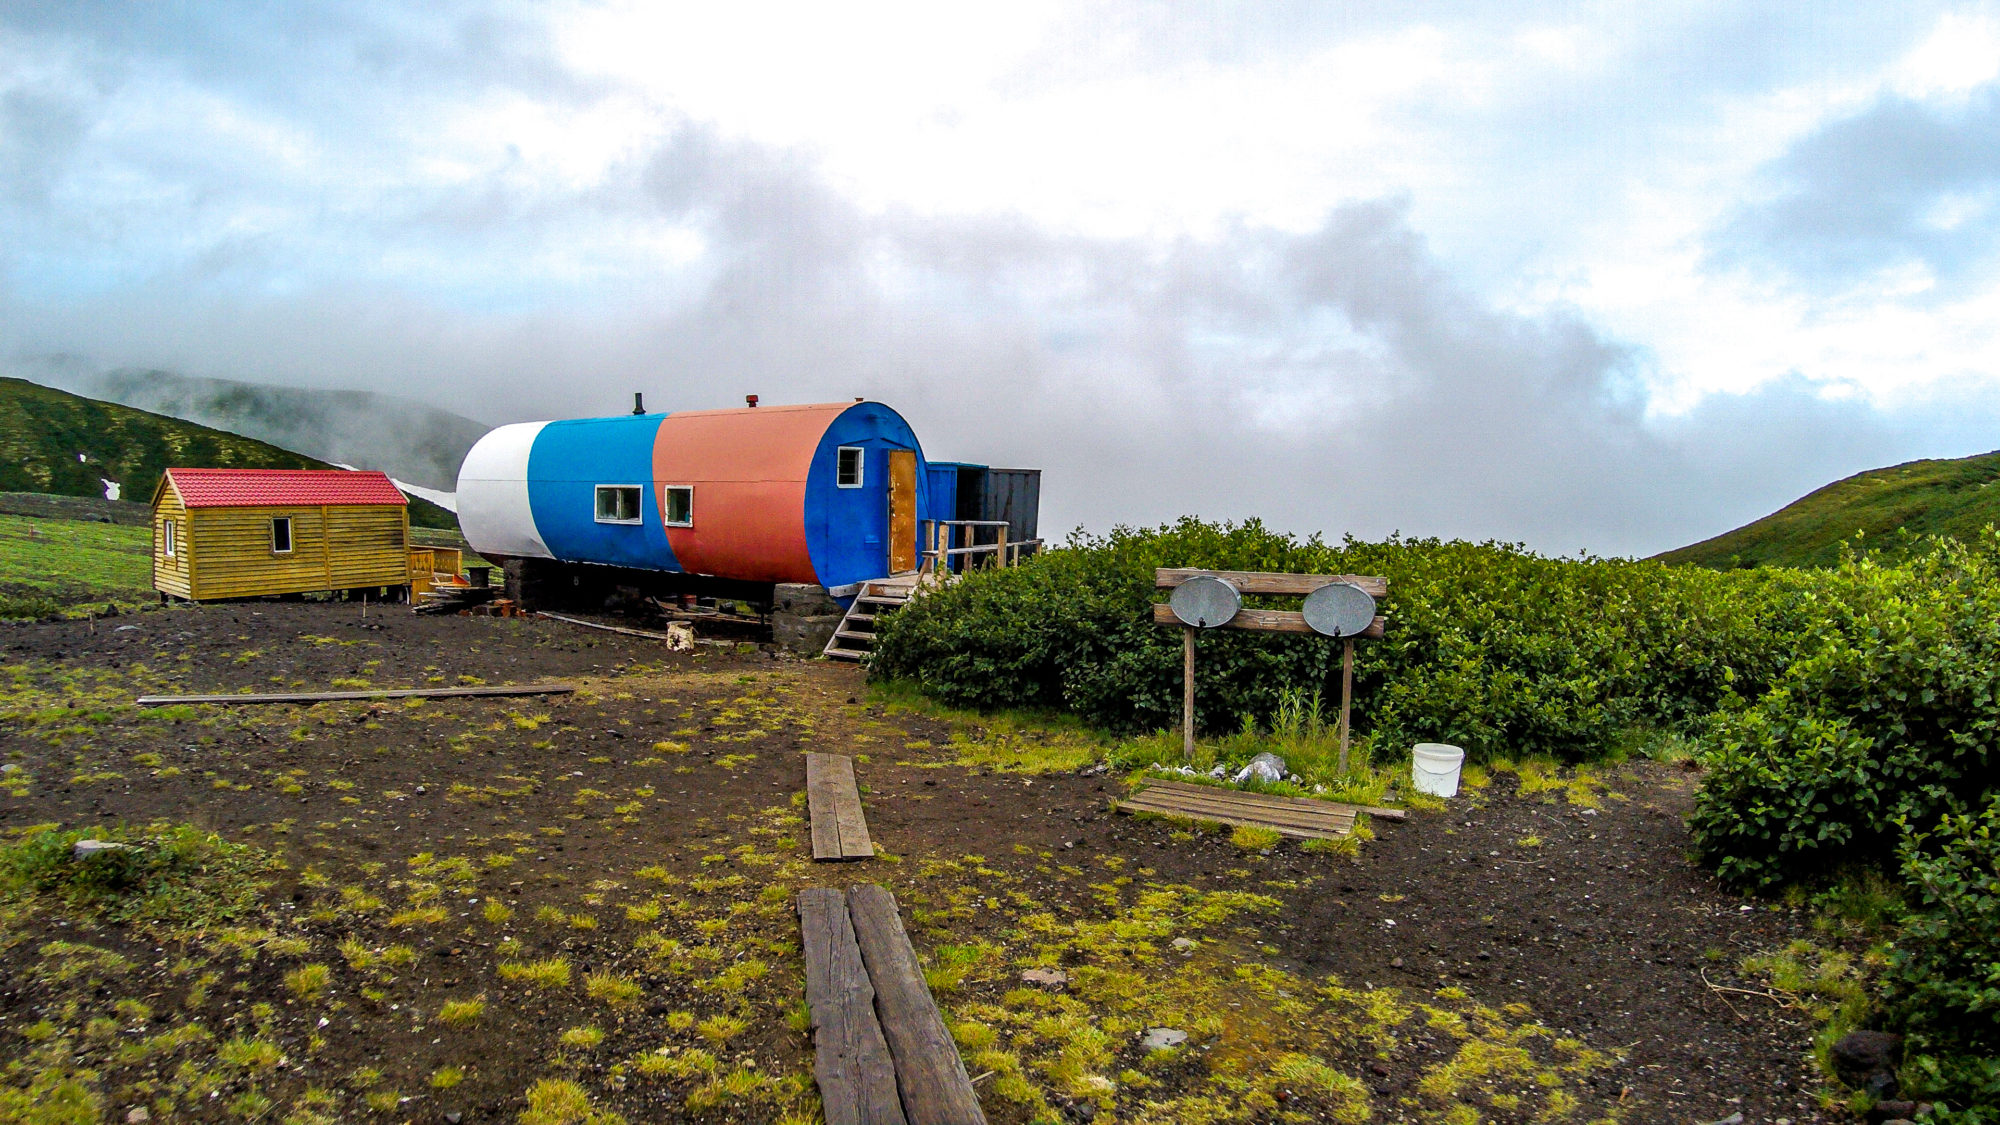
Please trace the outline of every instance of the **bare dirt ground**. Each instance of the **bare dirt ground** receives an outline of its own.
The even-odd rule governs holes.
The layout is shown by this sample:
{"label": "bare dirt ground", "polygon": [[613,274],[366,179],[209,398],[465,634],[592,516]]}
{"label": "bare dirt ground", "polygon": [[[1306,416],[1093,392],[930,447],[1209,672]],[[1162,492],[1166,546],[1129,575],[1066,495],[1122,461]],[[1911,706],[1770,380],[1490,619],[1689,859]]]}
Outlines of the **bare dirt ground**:
{"label": "bare dirt ground", "polygon": [[[270,602],[1,629],[0,830],[19,841],[37,824],[146,836],[155,822],[189,823],[251,848],[267,882],[245,907],[176,923],[81,909],[47,892],[0,903],[0,1089],[44,1110],[75,1098],[79,1120],[238,1121],[600,1122],[816,1120],[793,900],[800,886],[878,881],[893,889],[992,1120],[1667,1122],[1821,1122],[1807,1059],[1812,1021],[1737,972],[1744,956],[1807,934],[1799,914],[1725,895],[1684,855],[1691,774],[1645,764],[1587,785],[1524,791],[1511,776],[1402,825],[1377,820],[1356,858],[1281,844],[1239,847],[1227,834],[1109,812],[1123,779],[1078,769],[1103,749],[1073,733],[919,713],[873,702],[856,668],[776,659],[749,646],[667,655],[652,643],[543,621],[427,617]],[[296,706],[133,708],[141,692],[555,681],[579,685],[572,697]],[[812,865],[802,798],[804,749],[854,753],[878,861]],[[1140,1035],[1161,1025],[1189,1033],[1182,1047],[1148,1053]],[[1034,967],[1060,970],[1062,984],[1023,982]]]}

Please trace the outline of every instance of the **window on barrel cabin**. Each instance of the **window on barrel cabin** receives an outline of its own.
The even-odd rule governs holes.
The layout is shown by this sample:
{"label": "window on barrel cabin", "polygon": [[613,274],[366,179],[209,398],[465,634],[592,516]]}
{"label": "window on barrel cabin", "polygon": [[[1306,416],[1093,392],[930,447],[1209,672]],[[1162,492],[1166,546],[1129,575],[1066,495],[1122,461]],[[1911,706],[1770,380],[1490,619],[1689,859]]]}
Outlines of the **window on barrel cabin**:
{"label": "window on barrel cabin", "polygon": [[274,554],[291,553],[293,546],[291,517],[272,517],[271,522],[271,549]]}
{"label": "window on barrel cabin", "polygon": [[641,486],[611,485],[607,486],[597,486],[595,518],[598,523],[637,524],[642,522],[640,509],[641,499]]}
{"label": "window on barrel cabin", "polygon": [[667,486],[664,491],[665,499],[665,525],[677,527],[689,527],[693,526],[692,507],[693,486]]}
{"label": "window on barrel cabin", "polygon": [[844,446],[837,449],[837,476],[836,483],[838,488],[861,488],[864,482],[864,450],[860,447],[848,447]]}

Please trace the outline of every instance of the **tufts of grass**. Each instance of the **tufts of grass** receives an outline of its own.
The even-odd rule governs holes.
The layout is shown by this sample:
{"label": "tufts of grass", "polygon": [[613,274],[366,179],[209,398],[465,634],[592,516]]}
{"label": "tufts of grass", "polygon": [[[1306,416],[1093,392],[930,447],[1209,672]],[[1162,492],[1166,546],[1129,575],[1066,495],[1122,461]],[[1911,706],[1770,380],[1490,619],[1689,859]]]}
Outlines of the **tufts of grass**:
{"label": "tufts of grass", "polygon": [[628,1006],[638,1000],[642,993],[641,986],[631,978],[608,972],[588,974],[585,979],[585,988],[588,996],[616,1007]]}
{"label": "tufts of grass", "polygon": [[466,1026],[477,1022],[485,1013],[487,1002],[483,994],[473,998],[461,1000],[450,1000],[443,1003],[440,1009],[438,1018],[444,1023],[455,1026]]}
{"label": "tufts of grass", "polygon": [[502,961],[498,967],[499,976],[508,981],[527,984],[537,988],[550,989],[568,987],[572,978],[572,966],[567,959],[557,957],[530,962]]}
{"label": "tufts of grass", "polygon": [[328,966],[322,963],[312,963],[300,967],[285,974],[284,981],[286,987],[297,999],[310,1000],[322,994],[331,982],[331,972]]}

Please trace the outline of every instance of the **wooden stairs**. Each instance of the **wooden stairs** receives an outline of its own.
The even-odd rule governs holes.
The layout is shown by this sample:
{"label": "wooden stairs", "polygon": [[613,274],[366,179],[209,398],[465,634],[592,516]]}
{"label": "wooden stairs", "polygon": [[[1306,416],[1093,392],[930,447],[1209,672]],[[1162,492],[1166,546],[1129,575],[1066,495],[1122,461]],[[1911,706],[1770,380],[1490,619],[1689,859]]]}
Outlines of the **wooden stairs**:
{"label": "wooden stairs", "polygon": [[915,572],[862,583],[851,605],[823,651],[824,656],[833,659],[859,661],[872,651],[877,634],[876,623],[888,614],[906,604],[921,591],[919,574]]}

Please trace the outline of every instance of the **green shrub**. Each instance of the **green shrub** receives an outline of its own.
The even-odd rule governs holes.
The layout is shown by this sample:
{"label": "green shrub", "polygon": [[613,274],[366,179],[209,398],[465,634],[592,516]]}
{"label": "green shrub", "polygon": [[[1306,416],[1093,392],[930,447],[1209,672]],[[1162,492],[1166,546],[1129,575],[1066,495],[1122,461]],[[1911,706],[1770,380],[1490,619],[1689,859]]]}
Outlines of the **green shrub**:
{"label": "green shrub", "polygon": [[[156,824],[145,828],[104,828],[69,831],[38,829],[0,848],[0,899],[45,898],[71,913],[114,923],[128,923],[174,931],[204,927],[246,916],[257,909],[270,859],[257,849],[227,842],[219,836],[187,825]],[[133,845],[82,860],[73,857],[74,843],[87,838]]]}
{"label": "green shrub", "polygon": [[1884,1014],[1907,1035],[1904,1082],[1916,1094],[1952,1107],[1941,1120],[1986,1125],[2000,1122],[2000,837],[2000,797],[1995,797],[1979,815],[1959,814],[1943,817],[1932,832],[1912,834],[1902,847],[1903,874],[1919,898],[1898,938],[1884,979]]}
{"label": "green shrub", "polygon": [[1728,883],[1758,889],[1854,865],[1892,871],[1903,834],[1901,823],[1934,824],[1942,816],[1979,808],[1995,783],[1993,749],[2000,730],[2000,572],[1990,543],[1974,546],[1947,544],[1905,565],[1888,567],[1851,559],[1837,575],[1840,596],[1815,598],[1816,619],[1796,643],[1799,657],[1762,698],[1711,723],[1702,742],[1702,763],[1709,769],[1690,824],[1698,849]]}
{"label": "green shrub", "polygon": [[[1385,575],[1390,581],[1387,637],[1358,644],[1354,727],[1390,756],[1416,741],[1454,742],[1480,757],[1548,755],[1575,762],[1604,755],[1634,725],[1688,730],[1713,710],[1755,695],[1785,668],[1825,593],[1848,580],[1840,576],[1781,570],[1722,572],[1619,560],[1550,559],[1510,545],[1420,540],[1332,544],[1271,531],[1258,522],[1211,524],[1190,518],[1161,528],[1084,535],[1017,568],[977,572],[887,618],[872,670],[877,677],[912,680],[927,695],[956,707],[1063,710],[1119,734],[1156,730],[1178,723],[1181,689],[1180,632],[1152,623],[1155,567]],[[1245,719],[1271,726],[1287,689],[1339,698],[1339,645],[1323,638],[1216,630],[1199,638],[1197,721],[1207,731],[1239,730]],[[1252,604],[1296,609],[1298,599],[1250,599]]]}

